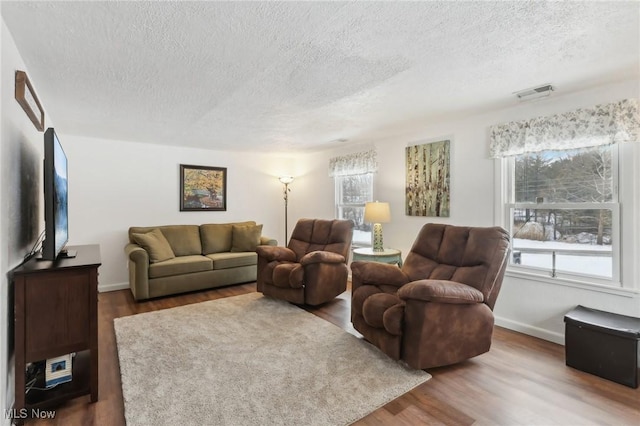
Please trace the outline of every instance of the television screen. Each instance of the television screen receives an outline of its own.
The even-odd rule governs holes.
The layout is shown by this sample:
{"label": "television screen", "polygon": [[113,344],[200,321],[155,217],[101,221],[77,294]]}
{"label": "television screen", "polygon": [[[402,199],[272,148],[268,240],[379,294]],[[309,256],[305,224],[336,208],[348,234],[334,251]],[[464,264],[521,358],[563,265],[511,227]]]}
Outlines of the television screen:
{"label": "television screen", "polygon": [[48,260],[55,260],[68,242],[68,212],[67,208],[68,190],[68,180],[67,157],[53,128],[48,128],[44,136],[44,194],[45,216],[45,237],[42,248],[42,258]]}

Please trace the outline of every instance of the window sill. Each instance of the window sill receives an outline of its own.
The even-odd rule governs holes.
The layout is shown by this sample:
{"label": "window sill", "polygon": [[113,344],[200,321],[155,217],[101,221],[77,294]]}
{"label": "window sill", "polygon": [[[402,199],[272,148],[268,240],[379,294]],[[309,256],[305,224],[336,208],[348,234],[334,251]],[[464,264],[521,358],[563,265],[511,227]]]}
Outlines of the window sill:
{"label": "window sill", "polygon": [[640,289],[624,288],[618,283],[617,285],[607,285],[590,283],[564,278],[553,278],[537,274],[511,269],[508,268],[504,276],[539,282],[552,285],[558,285],[591,291],[610,294],[630,298],[638,297],[640,294]]}

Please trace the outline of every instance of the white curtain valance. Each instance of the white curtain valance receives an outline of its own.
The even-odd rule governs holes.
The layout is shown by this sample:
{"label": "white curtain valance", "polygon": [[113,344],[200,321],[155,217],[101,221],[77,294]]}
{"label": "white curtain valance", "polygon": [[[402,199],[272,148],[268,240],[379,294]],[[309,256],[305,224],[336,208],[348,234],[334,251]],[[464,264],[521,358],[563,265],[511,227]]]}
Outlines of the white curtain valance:
{"label": "white curtain valance", "polygon": [[610,144],[614,143],[640,140],[640,116],[638,104],[638,99],[626,99],[621,101],[607,104],[598,105],[591,108],[584,108],[561,114],[535,118],[530,120],[511,122],[490,126],[490,154],[491,158],[497,158],[547,150],[563,150]]}
{"label": "white curtain valance", "polygon": [[372,150],[331,158],[329,161],[329,177],[346,176],[359,174],[372,173],[377,171],[377,155],[376,151],[372,149]]}

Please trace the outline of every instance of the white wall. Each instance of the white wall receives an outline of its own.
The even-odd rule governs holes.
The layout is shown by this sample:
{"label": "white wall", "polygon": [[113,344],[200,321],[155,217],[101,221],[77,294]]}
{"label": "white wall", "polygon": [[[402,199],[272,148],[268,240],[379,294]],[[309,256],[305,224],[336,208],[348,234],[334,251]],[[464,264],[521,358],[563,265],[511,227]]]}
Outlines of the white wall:
{"label": "white wall", "polygon": [[[9,268],[6,264],[6,250],[3,242],[0,246],[0,272],[2,276],[0,279],[0,300],[4,301],[0,303],[0,348],[2,348],[0,355],[0,409],[4,409],[8,408],[7,397],[7,392],[9,385],[7,378],[9,354],[8,329],[9,318],[8,307],[8,286],[6,276],[6,272]],[[6,205],[3,201],[4,190],[0,186],[0,241],[4,242],[4,229],[5,227],[3,219]],[[4,119],[2,102],[0,100],[0,177],[3,176],[3,168],[4,157],[1,146],[2,146],[3,124]],[[1,25],[0,30],[0,47],[4,53],[3,39],[4,40],[5,25],[4,20],[0,18]],[[3,73],[3,62],[2,54],[0,54],[0,79]],[[4,98],[4,84],[0,84],[0,99]],[[0,424],[6,424],[10,422],[3,415]]]}
{"label": "white wall", "polygon": [[[217,223],[250,220],[263,224],[263,234],[275,238],[281,243],[284,238],[284,204],[281,185],[276,176],[288,173],[291,162],[281,156],[269,154],[243,153],[152,145],[132,142],[95,139],[63,134],[64,129],[57,129],[58,135],[68,157],[69,177],[69,245],[100,244],[102,259],[100,270],[100,291],[128,287],[127,264],[123,249],[128,240],[127,231],[130,226]],[[227,191],[227,210],[223,212],[179,212],[179,168],[180,164],[226,167],[228,172]]]}
{"label": "white wall", "polygon": [[[70,244],[101,244],[103,266],[99,269],[102,290],[127,286],[128,276],[123,250],[129,225],[193,224],[251,220],[264,224],[263,234],[284,240],[282,187],[276,176],[290,174],[296,178],[291,186],[289,210],[289,231],[300,217],[330,218],[334,216],[334,182],[327,174],[329,157],[359,150],[357,145],[320,152],[282,155],[274,154],[236,153],[96,139],[65,134],[63,129],[56,129],[69,159]],[[555,113],[639,95],[639,81],[629,81],[549,99],[467,117],[437,121],[412,120],[397,124],[397,136],[359,142],[364,147],[376,146],[380,168],[375,183],[375,198],[391,203],[392,222],[384,225],[385,244],[407,253],[420,227],[428,221],[481,226],[494,225],[496,216],[495,187],[495,162],[488,158],[488,127],[493,124]],[[43,135],[37,131],[12,96],[15,69],[26,69],[3,20],[1,33],[0,174],[2,181],[0,199],[0,267],[2,274],[0,281],[0,404],[7,409],[13,402],[12,364],[10,360],[9,305],[10,287],[5,274],[19,263],[43,228],[41,168]],[[637,220],[640,198],[636,188],[634,205],[623,204],[624,281],[635,290],[604,293],[601,289],[556,284],[507,275],[496,308],[498,324],[562,343],[564,313],[579,304],[640,317],[640,299],[635,282],[640,282],[636,261],[639,257]],[[404,214],[405,146],[438,139],[451,138],[451,218],[408,217]],[[179,212],[179,163],[228,167],[228,210],[224,212]],[[638,180],[637,169],[629,175]],[[636,159],[632,169],[640,164]]]}
{"label": "white wall", "polygon": [[[385,246],[398,248],[406,255],[422,225],[430,221],[462,225],[489,226],[497,224],[496,217],[500,206],[496,204],[496,161],[488,157],[488,129],[490,125],[568,111],[574,109],[638,96],[640,86],[637,80],[612,84],[562,96],[557,92],[551,98],[535,102],[515,104],[510,108],[439,122],[408,122],[403,126],[404,130],[395,137],[363,142],[361,152],[375,145],[378,155],[379,170],[376,177],[375,199],[390,202],[392,222],[384,225]],[[622,206],[623,279],[626,290],[604,290],[595,286],[561,285],[544,280],[526,279],[512,275],[506,277],[495,310],[498,324],[559,343],[564,343],[563,315],[578,304],[632,316],[640,316],[639,278],[636,258],[640,258],[638,235],[640,188],[638,169],[640,144],[626,144],[625,151],[634,158],[625,158],[622,170],[626,185]],[[422,141],[429,142],[451,138],[451,218],[410,217],[404,214],[405,163],[404,156],[406,146]],[[313,182],[313,192],[300,187],[294,198],[303,208],[296,209],[296,213],[312,215],[314,211],[329,216],[334,212],[327,210],[329,203],[333,204],[333,180],[327,177],[328,162],[330,157],[358,151],[357,147],[351,147],[307,155],[300,161],[308,167],[304,181]]]}
{"label": "white wall", "polygon": [[[640,275],[637,261],[640,257],[640,169],[640,143],[626,143],[619,146],[621,157],[619,168],[619,193],[621,209],[621,288],[614,289],[601,286],[569,282],[547,278],[532,279],[517,273],[508,271],[496,310],[497,324],[564,345],[564,327],[563,318],[566,312],[579,305],[640,318]],[[620,100],[626,98],[637,98],[640,93],[640,83],[637,79],[594,88],[570,95],[554,102],[550,100],[536,106],[536,115],[543,115]],[[516,111],[505,115],[510,120],[526,118],[526,111]]]}
{"label": "white wall", "polygon": [[[31,248],[41,230],[42,212],[42,185],[43,133],[37,131],[14,97],[15,70],[27,70],[3,19],[0,40],[1,47],[0,82],[0,235],[2,243],[0,249],[0,405],[2,412],[0,424],[10,424],[4,413],[4,409],[11,407],[14,401],[13,340],[13,327],[12,310],[13,287],[7,277],[7,273],[22,262],[24,256]],[[31,81],[37,94],[37,82]]]}

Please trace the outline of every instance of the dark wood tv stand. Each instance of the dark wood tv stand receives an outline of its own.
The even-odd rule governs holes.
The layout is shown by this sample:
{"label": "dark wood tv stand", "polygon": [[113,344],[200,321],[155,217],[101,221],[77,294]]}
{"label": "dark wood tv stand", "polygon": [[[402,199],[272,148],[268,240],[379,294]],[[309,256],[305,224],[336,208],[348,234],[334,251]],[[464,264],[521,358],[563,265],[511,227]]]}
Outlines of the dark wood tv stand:
{"label": "dark wood tv stand", "polygon": [[[30,415],[33,411],[53,407],[67,400],[89,394],[92,402],[98,401],[98,353],[97,300],[98,268],[101,264],[99,245],[84,245],[69,248],[77,251],[77,257],[47,261],[32,259],[12,271],[14,286],[15,362],[15,415]],[[26,394],[26,364],[76,352],[72,365],[72,380],[48,390],[32,389]],[[44,388],[44,377],[38,377],[35,387]],[[23,418],[13,419],[20,423]]]}

